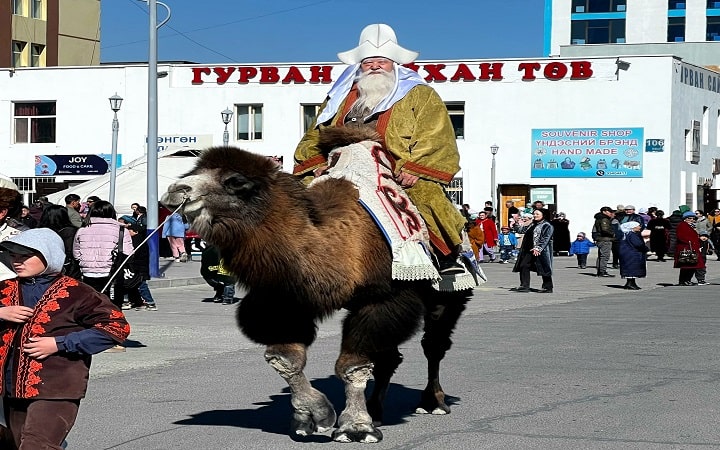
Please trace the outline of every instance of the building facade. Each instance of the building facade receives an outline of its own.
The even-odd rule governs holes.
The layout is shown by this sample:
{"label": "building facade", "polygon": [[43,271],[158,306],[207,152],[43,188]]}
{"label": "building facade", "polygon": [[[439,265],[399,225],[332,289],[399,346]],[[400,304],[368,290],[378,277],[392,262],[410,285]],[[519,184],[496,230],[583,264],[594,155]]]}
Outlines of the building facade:
{"label": "building facade", "polygon": [[720,0],[546,0],[544,55],[565,57],[646,54],[673,54],[693,63],[705,66],[720,65]]}
{"label": "building facade", "polygon": [[0,53],[0,67],[8,68],[64,66],[85,66],[100,65],[100,0],[11,0],[0,2],[0,48],[6,49]]}
{"label": "building facade", "polygon": [[[720,169],[720,74],[670,56],[632,56],[622,57],[433,61],[420,61],[412,65],[446,102],[455,130],[462,168],[449,190],[455,202],[480,208],[487,199],[503,206],[506,199],[519,205],[539,199],[567,214],[575,231],[589,231],[594,213],[603,205],[629,204],[658,207],[670,212],[683,203],[695,208],[717,207],[715,178]],[[12,77],[0,68],[0,122],[8,125],[0,129],[0,171],[15,180],[29,199],[42,192],[87,180],[109,169],[96,161],[109,159],[113,113],[107,99],[117,92],[124,100],[118,115],[120,125],[118,151],[121,161],[128,162],[146,154],[147,112],[147,66],[143,65],[120,66],[32,68],[17,69]],[[158,92],[159,118],[159,150],[171,147],[203,147],[222,144],[224,126],[220,113],[228,107],[234,114],[228,128],[232,145],[282,160],[283,170],[292,171],[294,149],[333,82],[345,67],[337,63],[234,65],[161,64]],[[492,146],[497,146],[495,186],[491,186]]]}

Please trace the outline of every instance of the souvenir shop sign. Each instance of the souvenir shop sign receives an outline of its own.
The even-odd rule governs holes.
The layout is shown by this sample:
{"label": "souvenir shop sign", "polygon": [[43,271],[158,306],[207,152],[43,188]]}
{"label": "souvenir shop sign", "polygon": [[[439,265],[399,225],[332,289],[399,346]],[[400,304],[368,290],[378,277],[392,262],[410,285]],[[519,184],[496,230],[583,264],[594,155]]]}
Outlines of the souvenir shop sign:
{"label": "souvenir shop sign", "polygon": [[643,174],[643,128],[566,128],[562,129],[532,129],[531,178],[641,178]]}

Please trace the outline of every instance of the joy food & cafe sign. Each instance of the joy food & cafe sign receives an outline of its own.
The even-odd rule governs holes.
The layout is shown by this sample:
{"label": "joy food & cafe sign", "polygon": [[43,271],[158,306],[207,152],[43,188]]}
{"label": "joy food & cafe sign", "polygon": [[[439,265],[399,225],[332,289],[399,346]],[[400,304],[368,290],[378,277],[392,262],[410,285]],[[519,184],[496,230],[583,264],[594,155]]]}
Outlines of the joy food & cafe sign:
{"label": "joy food & cafe sign", "polygon": [[[405,65],[421,74],[428,83],[443,82],[501,81],[507,77],[524,81],[532,81],[538,79],[544,79],[552,81],[565,80],[587,80],[594,75],[591,61],[559,61],[543,62],[522,61],[513,63],[495,62],[485,62],[477,64],[446,64],[442,63],[422,64],[409,64]],[[318,65],[300,67],[294,66],[212,66],[192,67],[192,85],[211,83],[222,85],[228,83],[246,84],[250,83],[273,84],[333,83],[332,71],[335,66],[326,65],[322,66]]]}

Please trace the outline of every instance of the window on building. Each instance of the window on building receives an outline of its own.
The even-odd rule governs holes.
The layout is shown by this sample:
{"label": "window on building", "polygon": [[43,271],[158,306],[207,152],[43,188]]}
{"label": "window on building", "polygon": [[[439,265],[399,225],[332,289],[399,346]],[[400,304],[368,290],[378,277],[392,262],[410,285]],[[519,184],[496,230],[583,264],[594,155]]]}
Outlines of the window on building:
{"label": "window on building", "polygon": [[685,129],[685,140],[686,160],[692,164],[698,164],[700,160],[700,121],[693,121],[692,125],[692,129]]}
{"label": "window on building", "polygon": [[12,10],[14,15],[23,15],[23,0],[12,0]]}
{"label": "window on building", "polygon": [[573,20],[571,26],[571,44],[596,44],[619,43],[625,42],[625,19],[600,19],[598,20]]}
{"label": "window on building", "polygon": [[685,39],[685,17],[668,17],[668,25],[667,42],[683,42]]}
{"label": "window on building", "polygon": [[572,13],[594,13],[617,12],[624,12],[626,9],[626,0],[572,0]]}
{"label": "window on building", "polygon": [[707,9],[720,9],[720,1],[718,0],[707,0]]}
{"label": "window on building", "polygon": [[686,9],[686,0],[668,0],[668,9],[671,10],[682,10]]}
{"label": "window on building", "polygon": [[320,104],[303,104],[302,107],[302,123],[303,133],[307,132],[310,128],[315,120],[319,109]]}
{"label": "window on building", "polygon": [[720,16],[709,16],[706,18],[707,22],[706,41],[720,41]]}
{"label": "window on building", "polygon": [[464,103],[460,102],[458,103],[446,103],[447,110],[450,116],[456,139],[464,139]]}
{"label": "window on building", "polygon": [[25,65],[23,59],[26,43],[19,41],[12,41],[12,67],[22,67]]}
{"label": "window on building", "polygon": [[56,102],[37,102],[31,103],[27,103],[14,103],[14,116],[15,136],[14,143],[52,143],[56,142]]}
{"label": "window on building", "polygon": [[42,14],[43,8],[43,0],[30,0],[31,2],[31,17],[35,19],[41,19],[43,18]]}
{"label": "window on building", "polygon": [[454,178],[450,183],[448,187],[446,187],[446,191],[452,202],[459,208],[463,203],[463,178]]}
{"label": "window on building", "polygon": [[30,63],[31,67],[44,67],[43,59],[43,55],[45,48],[45,46],[37,44],[31,44],[31,58]]}
{"label": "window on building", "polygon": [[262,139],[263,105],[259,104],[244,104],[242,105],[236,105],[237,115],[237,140],[258,140]]}
{"label": "window on building", "polygon": [[701,129],[702,139],[702,145],[709,145],[709,108],[706,106],[703,107],[702,125]]}

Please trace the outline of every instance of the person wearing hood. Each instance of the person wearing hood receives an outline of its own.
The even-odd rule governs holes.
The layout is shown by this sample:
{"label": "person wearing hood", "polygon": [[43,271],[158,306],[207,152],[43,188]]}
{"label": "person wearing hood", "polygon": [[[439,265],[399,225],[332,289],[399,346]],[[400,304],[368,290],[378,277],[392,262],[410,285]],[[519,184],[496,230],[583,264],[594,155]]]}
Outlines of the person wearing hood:
{"label": "person wearing hood", "polygon": [[623,289],[636,290],[642,289],[636,283],[636,278],[643,278],[647,276],[646,265],[646,255],[648,249],[640,233],[642,226],[639,222],[633,221],[622,223],[620,227],[624,238],[620,241],[619,250],[620,276],[627,279]]}
{"label": "person wearing hood", "polygon": [[329,127],[358,126],[374,128],[394,158],[394,180],[402,187],[418,209],[427,226],[432,244],[440,260],[440,274],[464,273],[464,267],[457,261],[462,241],[461,234],[465,220],[449,199],[444,191],[459,170],[459,156],[454,129],[445,104],[433,88],[415,71],[404,66],[413,62],[419,54],[398,45],[394,30],[386,24],[372,24],[362,29],[358,47],[338,54],[339,59],[350,66],[338,78],[318,112],[318,116],[298,145],[294,155],[295,165],[292,173],[309,181],[314,177],[322,175],[329,164],[318,145],[321,130]]}
{"label": "person wearing hood", "polygon": [[104,351],[124,341],[129,336],[130,328],[121,311],[110,302],[108,298],[84,283],[62,274],[65,252],[63,241],[54,231],[46,228],[37,228],[22,233],[0,243],[0,247],[10,254],[16,278],[0,281],[0,342],[0,384],[6,421],[6,428],[14,443],[5,442],[2,448],[59,449],[75,421],[81,399],[85,396],[91,363],[91,355]]}
{"label": "person wearing hood", "polygon": [[[691,286],[695,284],[691,280],[696,274],[696,269],[706,269],[705,258],[699,255],[701,247],[701,242],[694,226],[696,218],[694,211],[685,211],[682,215],[682,221],[677,225],[676,232],[676,243],[674,253],[674,268],[680,268],[678,285],[683,286]],[[680,253],[685,250],[689,250],[698,254],[697,262],[693,263],[682,263],[680,260]]]}

